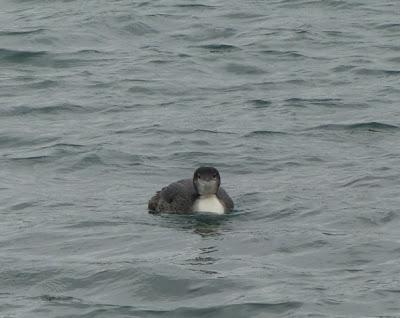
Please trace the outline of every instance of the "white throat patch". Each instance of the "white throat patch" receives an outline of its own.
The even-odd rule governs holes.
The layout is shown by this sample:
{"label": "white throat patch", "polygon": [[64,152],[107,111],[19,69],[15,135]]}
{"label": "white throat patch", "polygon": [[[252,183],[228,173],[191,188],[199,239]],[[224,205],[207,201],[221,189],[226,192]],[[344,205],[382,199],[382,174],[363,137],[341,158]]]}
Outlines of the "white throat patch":
{"label": "white throat patch", "polygon": [[210,212],[218,214],[223,214],[225,213],[225,209],[221,202],[220,201],[216,196],[217,195],[209,195],[207,196],[200,196],[195,202],[193,207],[193,211],[196,212]]}

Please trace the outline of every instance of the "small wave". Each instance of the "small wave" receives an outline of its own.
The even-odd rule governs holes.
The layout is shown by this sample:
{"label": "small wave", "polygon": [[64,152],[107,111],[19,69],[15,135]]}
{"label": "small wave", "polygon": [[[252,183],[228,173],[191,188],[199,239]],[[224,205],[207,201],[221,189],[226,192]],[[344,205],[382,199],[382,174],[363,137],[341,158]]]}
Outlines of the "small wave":
{"label": "small wave", "polygon": [[263,130],[256,130],[258,131],[253,131],[243,136],[246,137],[253,137],[260,136],[277,135],[288,135],[286,134],[288,133],[279,131]]}
{"label": "small wave", "polygon": [[82,148],[86,146],[79,144],[63,143],[57,143],[49,146],[43,147],[43,149],[50,148],[60,148],[64,149],[67,148]]}
{"label": "small wave", "polygon": [[172,159],[183,159],[202,158],[208,158],[217,157],[217,155],[212,153],[195,151],[185,151],[183,152],[177,152],[173,153],[169,156],[171,160]]}
{"label": "small wave", "polygon": [[174,34],[170,37],[196,43],[196,45],[201,41],[214,40],[219,39],[223,39],[224,42],[226,39],[236,34],[237,30],[233,28],[225,28],[221,27],[217,28],[210,28],[209,26],[201,24],[197,24],[199,25],[193,26],[193,30],[184,30]]}
{"label": "small wave", "polygon": [[200,9],[214,9],[218,7],[214,6],[213,6],[201,4],[197,4],[193,3],[194,4],[178,4],[173,6],[176,7],[181,8]]}
{"label": "small wave", "polygon": [[310,129],[313,130],[338,130],[338,131],[342,130],[349,131],[347,130],[354,131],[364,131],[377,132],[386,131],[399,130],[400,128],[399,126],[392,125],[378,122],[368,122],[364,123],[344,124],[329,124],[321,125]]}
{"label": "small wave", "polygon": [[72,52],[64,53],[51,53],[47,51],[24,51],[5,49],[0,49],[0,61],[3,61],[11,63],[22,63],[33,64],[36,66],[46,66],[58,68],[62,68],[78,66],[92,62],[96,62],[106,60],[102,57],[94,56],[92,55],[97,54],[104,53],[99,51],[85,50],[80,50]]}
{"label": "small wave", "polygon": [[343,103],[341,99],[335,98],[298,98],[294,97],[296,98],[290,98],[285,100],[285,103],[292,106],[309,106],[307,105],[325,106],[332,107],[337,106],[341,106]]}
{"label": "small wave", "polygon": [[81,49],[83,50],[79,50],[73,53],[80,54],[102,54],[106,53],[95,49]]}
{"label": "small wave", "polygon": [[24,62],[33,59],[46,56],[48,53],[44,51],[24,51],[14,50],[4,49],[0,49],[0,61],[2,60],[7,62],[18,63]]}
{"label": "small wave", "polygon": [[332,71],[340,73],[341,72],[346,72],[355,68],[357,66],[353,65],[339,65],[337,66],[333,68],[332,67]]}
{"label": "small wave", "polygon": [[57,295],[57,296],[47,294],[37,297],[41,300],[47,302],[57,303],[62,304],[80,303],[83,301],[79,299],[74,297],[68,296],[61,296]]}
{"label": "small wave", "polygon": [[357,187],[370,187],[377,186],[379,180],[384,180],[388,178],[384,176],[361,176],[363,177],[358,177],[348,182],[341,186],[344,187],[354,186]]}
{"label": "small wave", "polygon": [[142,36],[143,35],[159,33],[158,31],[146,24],[142,22],[134,22],[124,27],[123,29],[134,35]]}
{"label": "small wave", "polygon": [[46,294],[39,297],[40,300],[53,303],[58,306],[69,305],[77,310],[85,309],[85,317],[113,316],[140,317],[175,317],[179,318],[188,317],[247,317],[264,316],[270,314],[281,315],[295,310],[303,306],[302,302],[291,301],[272,303],[251,302],[235,304],[221,305],[200,308],[190,307],[180,307],[172,309],[164,309],[157,306],[154,308],[143,306],[138,307],[129,305],[117,305],[94,303],[87,303],[80,299],[67,296],[55,296]]}
{"label": "small wave", "polygon": [[375,69],[364,68],[360,68],[355,70],[355,73],[361,75],[383,76],[400,76],[400,70],[393,70]]}
{"label": "small wave", "polygon": [[222,53],[226,52],[237,51],[241,49],[237,47],[232,45],[222,44],[207,44],[209,45],[204,45],[198,46],[196,47],[201,48],[207,50],[213,53]]}
{"label": "small wave", "polygon": [[230,63],[226,66],[226,70],[231,73],[233,73],[239,75],[254,75],[263,74],[266,72],[265,71],[256,66],[239,64],[234,63]]}
{"label": "small wave", "polygon": [[210,316],[221,317],[251,317],[258,314],[263,313],[264,315],[268,313],[273,314],[282,314],[293,310],[301,307],[304,303],[292,301],[287,302],[273,303],[247,303],[224,305],[214,306],[206,308],[179,308],[170,312],[175,317],[193,317],[202,316],[206,317]]}
{"label": "small wave", "polygon": [[25,202],[16,204],[10,207],[9,209],[14,211],[18,211],[35,206],[38,204],[36,201],[28,201],[30,202]]}
{"label": "small wave", "polygon": [[92,166],[97,165],[105,165],[105,164],[100,157],[96,154],[92,153],[93,154],[87,154],[84,156],[68,170],[73,170],[73,171],[85,169]]}
{"label": "small wave", "polygon": [[223,16],[221,17],[232,19],[254,19],[258,18],[263,20],[265,19],[265,15],[259,13],[241,12],[232,12],[230,13],[221,15]]}
{"label": "small wave", "polygon": [[24,31],[0,31],[0,36],[12,36],[19,35],[17,36],[30,35],[40,33],[41,33],[48,30],[44,29],[39,28],[39,29],[30,30]]}
{"label": "small wave", "polygon": [[393,63],[400,63],[400,57],[398,56],[395,57],[389,58],[388,57],[387,61]]}
{"label": "small wave", "polygon": [[257,108],[263,108],[268,107],[272,105],[272,102],[267,100],[259,99],[256,99],[248,101],[252,104]]}
{"label": "small wave", "polygon": [[18,157],[14,157],[10,158],[11,160],[16,161],[29,161],[31,165],[32,164],[35,163],[44,162],[48,160],[49,158],[49,156],[43,155],[39,155],[37,156]]}
{"label": "small wave", "polygon": [[198,133],[218,134],[232,134],[232,135],[236,134],[235,132],[223,131],[212,130],[204,129],[198,129],[194,130],[194,133],[200,132]]}
{"label": "small wave", "polygon": [[0,111],[0,114],[4,116],[11,116],[32,115],[52,114],[73,113],[85,113],[89,110],[82,106],[74,104],[70,104],[64,103],[65,104],[40,107],[24,106],[18,106],[8,110]]}
{"label": "small wave", "polygon": [[34,89],[48,89],[52,87],[56,87],[58,84],[58,82],[54,80],[41,80],[43,81],[38,81],[30,84],[24,85],[27,87]]}
{"label": "small wave", "polygon": [[276,56],[282,58],[289,58],[298,59],[311,58],[300,53],[293,51],[288,51],[270,50],[262,50],[264,51],[260,51],[260,53],[270,56]]}
{"label": "small wave", "polygon": [[89,228],[99,227],[102,227],[115,226],[127,224],[127,222],[117,221],[82,221],[72,225],[67,225],[62,228],[69,229]]}
{"label": "small wave", "polygon": [[400,31],[400,24],[398,23],[386,23],[384,24],[379,25],[375,28],[379,29],[384,30],[396,31]]}
{"label": "small wave", "polygon": [[[141,94],[150,95],[148,96],[154,95],[154,91],[151,89],[143,86],[139,86],[137,85],[129,88],[128,91],[130,93]],[[153,63],[156,61],[152,61]]]}
{"label": "small wave", "polygon": [[38,137],[30,138],[26,136],[21,137],[19,136],[14,136],[2,135],[4,136],[0,136],[0,148],[12,146],[13,148],[21,146],[29,146],[52,143],[60,139],[58,138],[60,137]]}

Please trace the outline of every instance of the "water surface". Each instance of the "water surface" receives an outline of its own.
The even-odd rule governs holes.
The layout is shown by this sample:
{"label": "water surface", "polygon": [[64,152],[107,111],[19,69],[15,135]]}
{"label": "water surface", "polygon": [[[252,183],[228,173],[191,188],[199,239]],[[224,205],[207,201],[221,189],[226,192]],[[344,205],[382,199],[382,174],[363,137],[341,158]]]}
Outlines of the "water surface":
{"label": "water surface", "polygon": [[[155,1],[21,1],[2,0],[0,18],[0,317],[10,317],[400,317],[400,237],[399,232],[400,44],[399,3],[395,1],[350,0],[198,1],[159,0]],[[220,218],[147,214],[147,200],[158,188],[178,179],[190,177],[198,165],[215,165],[221,172],[223,185],[237,204],[233,214]]]}

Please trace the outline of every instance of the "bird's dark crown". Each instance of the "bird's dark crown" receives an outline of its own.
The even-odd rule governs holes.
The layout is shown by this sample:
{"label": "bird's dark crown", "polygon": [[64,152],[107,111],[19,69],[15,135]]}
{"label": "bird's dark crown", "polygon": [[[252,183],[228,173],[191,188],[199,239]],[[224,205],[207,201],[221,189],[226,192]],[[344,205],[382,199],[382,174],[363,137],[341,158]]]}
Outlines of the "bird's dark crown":
{"label": "bird's dark crown", "polygon": [[216,168],[212,167],[199,167],[194,173],[193,179],[195,180],[197,179],[210,180],[215,179],[220,180],[220,176],[218,171]]}

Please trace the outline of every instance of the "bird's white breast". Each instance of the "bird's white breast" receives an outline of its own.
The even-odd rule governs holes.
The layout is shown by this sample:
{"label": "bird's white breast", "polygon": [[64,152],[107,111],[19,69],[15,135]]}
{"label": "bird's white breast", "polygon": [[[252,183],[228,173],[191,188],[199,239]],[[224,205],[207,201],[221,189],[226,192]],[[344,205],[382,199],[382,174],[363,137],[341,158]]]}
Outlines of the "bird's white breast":
{"label": "bird's white breast", "polygon": [[195,202],[193,207],[193,211],[196,212],[210,212],[220,214],[224,214],[225,210],[224,206],[222,204],[216,195],[205,196],[200,196]]}

